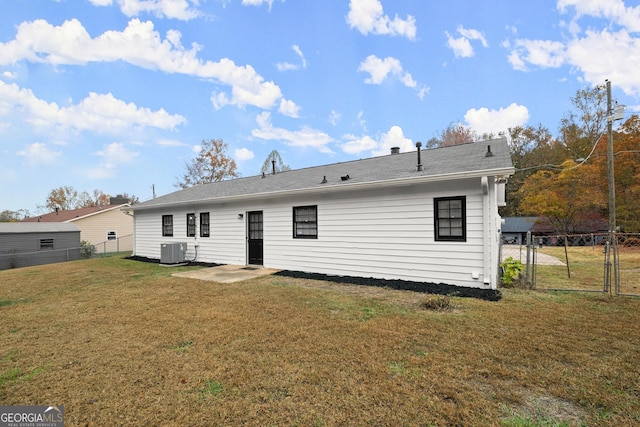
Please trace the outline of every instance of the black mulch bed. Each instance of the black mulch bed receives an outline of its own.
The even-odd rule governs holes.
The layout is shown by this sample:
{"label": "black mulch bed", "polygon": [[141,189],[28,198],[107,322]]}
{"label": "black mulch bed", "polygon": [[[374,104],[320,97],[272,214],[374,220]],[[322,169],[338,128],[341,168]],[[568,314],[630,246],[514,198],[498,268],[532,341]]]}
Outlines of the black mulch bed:
{"label": "black mulch bed", "polygon": [[440,283],[441,284],[422,282],[418,282],[402,280],[393,280],[345,276],[340,276],[284,270],[273,274],[279,276],[315,280],[328,281],[336,283],[343,283],[366,286],[384,287],[399,290],[405,290],[430,294],[447,295],[451,296],[475,298],[490,301],[498,301],[502,298],[500,290],[482,289],[456,286]]}
{"label": "black mulch bed", "polygon": [[[345,276],[330,275],[315,273],[309,273],[294,271],[283,270],[272,274],[277,276],[290,277],[294,278],[316,280],[367,286],[384,287],[399,290],[405,290],[429,294],[444,295],[475,298],[490,301],[498,301],[502,298],[500,290],[481,289],[466,287],[462,287],[440,283],[441,284],[400,280],[393,280]],[[159,264],[161,260],[138,256],[130,256],[125,259]],[[223,264],[196,262],[186,262],[186,264],[207,267],[213,267],[223,265]]]}

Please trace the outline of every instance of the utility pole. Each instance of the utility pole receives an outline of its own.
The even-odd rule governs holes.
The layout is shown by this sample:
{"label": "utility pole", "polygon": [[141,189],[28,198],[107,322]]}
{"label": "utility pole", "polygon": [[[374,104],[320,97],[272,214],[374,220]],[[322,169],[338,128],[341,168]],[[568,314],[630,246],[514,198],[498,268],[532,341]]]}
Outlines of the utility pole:
{"label": "utility pole", "polygon": [[[613,284],[617,295],[620,289],[620,282],[618,276],[618,247],[616,233],[616,185],[613,172],[614,165],[613,162],[613,128],[614,115],[611,106],[611,82],[607,79],[607,170],[609,177],[609,250],[613,251]],[[610,273],[606,279],[605,288],[611,292],[610,283],[611,285],[611,277]]]}

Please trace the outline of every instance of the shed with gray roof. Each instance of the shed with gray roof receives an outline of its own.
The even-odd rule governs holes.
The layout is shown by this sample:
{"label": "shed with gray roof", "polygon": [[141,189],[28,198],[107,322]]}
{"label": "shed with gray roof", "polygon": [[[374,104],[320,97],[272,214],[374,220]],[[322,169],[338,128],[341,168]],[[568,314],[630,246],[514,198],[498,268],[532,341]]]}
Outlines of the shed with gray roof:
{"label": "shed with gray roof", "polygon": [[504,182],[514,171],[506,138],[390,155],[199,185],[131,206],[134,217],[134,255],[161,260],[162,248],[171,243],[186,243],[185,259],[224,264],[254,265],[303,272],[439,283],[495,289],[497,283],[499,226],[498,205],[504,202]]}
{"label": "shed with gray roof", "polygon": [[11,222],[7,223],[0,223],[0,270],[4,269],[75,260],[80,259],[80,231],[76,225],[69,223],[38,223]]}

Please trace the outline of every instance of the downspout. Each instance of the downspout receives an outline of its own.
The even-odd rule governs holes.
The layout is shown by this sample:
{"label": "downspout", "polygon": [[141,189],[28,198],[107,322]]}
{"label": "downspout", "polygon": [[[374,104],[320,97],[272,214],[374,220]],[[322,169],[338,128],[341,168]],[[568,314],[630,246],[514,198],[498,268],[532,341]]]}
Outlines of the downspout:
{"label": "downspout", "polygon": [[483,283],[492,289],[496,289],[496,282],[494,278],[494,269],[492,268],[494,255],[493,244],[491,233],[492,229],[491,200],[492,192],[489,183],[489,177],[483,176],[481,179],[483,216]]}

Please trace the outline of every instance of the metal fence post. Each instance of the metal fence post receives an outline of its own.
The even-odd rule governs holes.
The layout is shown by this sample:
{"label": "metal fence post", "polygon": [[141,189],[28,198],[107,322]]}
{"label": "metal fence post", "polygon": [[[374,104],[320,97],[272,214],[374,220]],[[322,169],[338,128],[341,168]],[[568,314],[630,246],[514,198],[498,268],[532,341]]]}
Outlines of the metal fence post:
{"label": "metal fence post", "polygon": [[530,264],[531,258],[531,245],[532,241],[531,237],[531,233],[532,232],[528,231],[526,237],[526,246],[527,250],[526,257],[525,280],[525,285],[527,289],[531,288]]}

